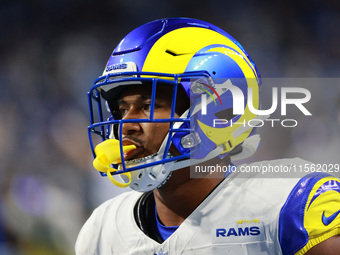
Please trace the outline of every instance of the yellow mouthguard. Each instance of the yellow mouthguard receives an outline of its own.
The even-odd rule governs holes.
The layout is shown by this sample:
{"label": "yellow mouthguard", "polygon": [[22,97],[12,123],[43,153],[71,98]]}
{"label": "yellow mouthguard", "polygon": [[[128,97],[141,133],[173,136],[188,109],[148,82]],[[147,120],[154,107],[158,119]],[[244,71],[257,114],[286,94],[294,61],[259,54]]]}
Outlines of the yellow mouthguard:
{"label": "yellow mouthguard", "polygon": [[[95,151],[96,157],[93,162],[93,165],[98,171],[106,173],[110,181],[115,185],[119,187],[124,188],[129,186],[131,182],[131,174],[128,172],[121,174],[127,177],[129,181],[125,183],[126,182],[120,182],[113,178],[111,173],[118,170],[110,166],[112,164],[116,164],[121,163],[121,157],[119,144],[119,140],[113,139],[109,139],[104,141],[96,146]],[[136,149],[136,145],[128,145],[123,147],[123,153],[126,153],[134,149]]]}

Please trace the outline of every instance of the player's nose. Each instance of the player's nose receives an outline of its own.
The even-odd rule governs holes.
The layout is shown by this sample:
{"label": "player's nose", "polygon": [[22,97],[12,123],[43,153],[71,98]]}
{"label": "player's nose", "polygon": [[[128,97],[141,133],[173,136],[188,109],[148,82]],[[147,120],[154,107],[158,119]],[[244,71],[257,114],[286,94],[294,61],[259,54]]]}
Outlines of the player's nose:
{"label": "player's nose", "polygon": [[141,114],[140,112],[133,108],[132,108],[128,110],[122,119],[124,120],[122,126],[123,124],[122,131],[123,135],[129,135],[140,132],[141,131],[141,127],[139,121],[140,117],[141,118],[140,114]]}

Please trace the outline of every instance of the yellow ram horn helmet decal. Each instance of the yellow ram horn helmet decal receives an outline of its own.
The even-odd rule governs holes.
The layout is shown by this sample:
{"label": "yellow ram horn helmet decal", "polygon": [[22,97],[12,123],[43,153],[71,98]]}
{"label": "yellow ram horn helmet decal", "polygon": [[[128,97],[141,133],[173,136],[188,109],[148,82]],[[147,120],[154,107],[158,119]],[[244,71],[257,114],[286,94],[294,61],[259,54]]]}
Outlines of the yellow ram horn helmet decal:
{"label": "yellow ram horn helmet decal", "polygon": [[217,44],[225,45],[234,49],[246,59],[245,55],[233,41],[218,32],[209,29],[198,27],[184,27],[172,31],[162,36],[153,46],[147,56],[142,71],[147,72],[172,73],[175,74],[183,73],[192,57],[200,50],[205,47],[210,45]]}

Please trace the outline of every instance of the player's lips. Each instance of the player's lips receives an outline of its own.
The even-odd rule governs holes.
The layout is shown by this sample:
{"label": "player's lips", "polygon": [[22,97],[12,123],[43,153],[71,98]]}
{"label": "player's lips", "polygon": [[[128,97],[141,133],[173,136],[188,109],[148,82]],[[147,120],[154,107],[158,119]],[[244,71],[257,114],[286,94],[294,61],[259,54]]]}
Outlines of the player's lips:
{"label": "player's lips", "polygon": [[136,149],[134,149],[126,153],[124,153],[124,160],[131,160],[139,157],[137,156],[142,153],[144,149],[143,148],[141,144],[129,138],[123,138],[123,142],[122,140],[124,146],[129,145],[135,145],[136,147]]}
{"label": "player's lips", "polygon": [[138,148],[141,148],[142,146],[142,145],[134,140],[133,140],[129,138],[124,138],[123,137],[122,142],[124,146],[129,145],[134,145]]}
{"label": "player's lips", "polygon": [[135,149],[134,149],[126,153],[124,153],[124,160],[126,161],[138,158],[138,154],[139,156],[143,151],[144,149],[140,147]]}

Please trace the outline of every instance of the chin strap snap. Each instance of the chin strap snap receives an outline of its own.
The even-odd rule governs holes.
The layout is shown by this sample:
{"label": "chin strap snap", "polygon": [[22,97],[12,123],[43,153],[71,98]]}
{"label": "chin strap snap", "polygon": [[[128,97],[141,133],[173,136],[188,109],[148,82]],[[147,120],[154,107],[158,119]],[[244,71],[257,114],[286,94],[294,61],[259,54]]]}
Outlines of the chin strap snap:
{"label": "chin strap snap", "polygon": [[[113,178],[112,173],[118,170],[112,167],[111,168],[111,164],[116,164],[121,163],[121,156],[119,144],[119,140],[113,139],[109,139],[104,141],[96,146],[95,151],[96,157],[93,162],[93,165],[98,171],[106,173],[110,181],[115,185],[119,187],[124,188],[129,186],[131,182],[131,175],[129,172],[120,174],[128,178],[128,182],[120,182]],[[123,153],[126,153],[134,149],[136,149],[136,145],[128,145],[123,147]]]}

